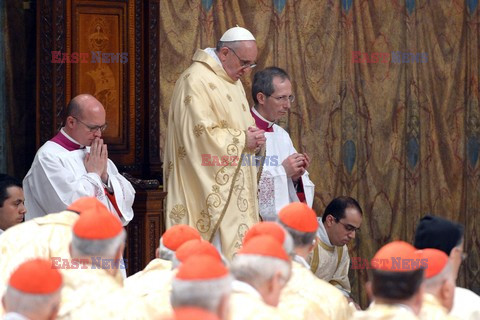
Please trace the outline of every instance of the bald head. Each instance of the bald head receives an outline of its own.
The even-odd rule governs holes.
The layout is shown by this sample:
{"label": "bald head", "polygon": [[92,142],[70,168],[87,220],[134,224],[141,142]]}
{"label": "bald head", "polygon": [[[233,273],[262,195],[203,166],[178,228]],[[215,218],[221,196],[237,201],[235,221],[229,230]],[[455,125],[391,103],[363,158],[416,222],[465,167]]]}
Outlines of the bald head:
{"label": "bald head", "polygon": [[66,111],[66,117],[71,116],[81,118],[83,114],[83,110],[87,108],[87,109],[92,108],[99,108],[103,109],[103,105],[93,96],[89,94],[80,94],[73,98],[68,105]]}
{"label": "bald head", "polygon": [[89,94],[80,94],[73,98],[67,106],[64,130],[72,138],[82,145],[89,146],[96,137],[101,138],[102,130],[101,128],[106,125],[106,116],[104,107],[95,97]]}

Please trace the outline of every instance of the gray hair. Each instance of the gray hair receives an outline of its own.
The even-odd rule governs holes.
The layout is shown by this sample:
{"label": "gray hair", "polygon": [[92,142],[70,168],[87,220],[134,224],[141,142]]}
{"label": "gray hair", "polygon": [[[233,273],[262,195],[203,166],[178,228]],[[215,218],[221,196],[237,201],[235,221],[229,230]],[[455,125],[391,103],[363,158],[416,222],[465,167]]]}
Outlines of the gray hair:
{"label": "gray hair", "polygon": [[99,256],[109,258],[113,258],[121,245],[124,244],[126,237],[126,233],[123,229],[122,232],[114,238],[102,240],[94,240],[84,239],[79,237],[72,233],[72,258],[81,257],[95,256]]}
{"label": "gray hair", "polygon": [[264,256],[251,254],[237,254],[231,264],[231,272],[236,279],[247,283],[256,288],[261,287],[264,283],[268,281],[279,271],[286,280],[290,279],[291,269],[291,263],[278,258]]}
{"label": "gray hair", "polygon": [[184,306],[193,306],[208,310],[212,312],[216,313],[222,300],[225,295],[230,295],[231,289],[232,277],[229,275],[218,279],[208,280],[197,280],[187,281],[174,278],[172,282],[172,289],[170,298],[172,307],[176,308]]}
{"label": "gray hair", "polygon": [[229,47],[235,49],[237,49],[241,41],[218,41],[216,46],[216,50],[217,52],[220,51],[221,48],[225,47]]}
{"label": "gray hair", "polygon": [[163,237],[161,237],[159,243],[159,258],[164,260],[173,261],[173,260],[175,256],[175,252],[172,250],[166,247],[163,243]]}
{"label": "gray hair", "polygon": [[60,289],[53,293],[47,294],[35,294],[25,293],[18,290],[8,285],[4,296],[5,310],[8,312],[15,312],[23,315],[35,313],[36,314],[49,312],[50,313],[54,311],[58,307],[60,303]]}
{"label": "gray hair", "polygon": [[293,240],[293,243],[295,247],[305,247],[311,245],[315,239],[316,235],[316,231],[312,232],[303,232],[299,231],[287,226],[281,221],[279,220],[278,222],[290,235]]}
{"label": "gray hair", "polygon": [[453,282],[453,266],[451,261],[449,260],[440,273],[428,279],[424,279],[425,290],[430,293],[435,293],[445,281],[452,280]]}

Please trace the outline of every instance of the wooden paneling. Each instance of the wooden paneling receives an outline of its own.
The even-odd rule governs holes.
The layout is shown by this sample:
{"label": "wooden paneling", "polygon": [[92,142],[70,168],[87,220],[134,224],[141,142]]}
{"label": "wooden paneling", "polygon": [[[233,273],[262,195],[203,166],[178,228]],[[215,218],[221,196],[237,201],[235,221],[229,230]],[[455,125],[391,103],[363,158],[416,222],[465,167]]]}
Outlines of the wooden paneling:
{"label": "wooden paneling", "polygon": [[[161,180],[161,169],[159,129],[159,0],[126,0],[108,1],[78,0],[40,0],[37,7],[37,148],[52,137],[61,126],[64,110],[69,100],[76,95],[82,93],[89,93],[95,96],[106,108],[108,127],[103,136],[108,145],[110,158],[115,162],[119,169],[133,174],[137,177],[148,178],[154,177]],[[78,54],[76,61],[52,62],[53,52],[59,52],[69,57],[73,54]]]}
{"label": "wooden paneling", "polygon": [[106,110],[108,127],[103,135],[110,147],[110,151],[115,150],[114,154],[123,154],[125,163],[134,163],[134,149],[130,150],[128,145],[134,145],[134,88],[134,29],[128,27],[134,24],[133,3],[114,3],[107,7],[96,1],[89,2],[76,4],[72,8],[72,17],[71,51],[88,55],[88,62],[72,64],[72,74],[76,76],[71,78],[72,96],[86,92],[92,93],[102,103]]}
{"label": "wooden paneling", "polygon": [[127,236],[129,240],[125,252],[125,257],[127,260],[127,270],[128,276],[143,269],[151,260],[155,258],[155,252],[159,244],[159,239],[165,230],[163,206],[163,202],[167,194],[159,189],[156,190],[143,190],[137,191],[134,207],[135,215],[135,219],[127,226]]}

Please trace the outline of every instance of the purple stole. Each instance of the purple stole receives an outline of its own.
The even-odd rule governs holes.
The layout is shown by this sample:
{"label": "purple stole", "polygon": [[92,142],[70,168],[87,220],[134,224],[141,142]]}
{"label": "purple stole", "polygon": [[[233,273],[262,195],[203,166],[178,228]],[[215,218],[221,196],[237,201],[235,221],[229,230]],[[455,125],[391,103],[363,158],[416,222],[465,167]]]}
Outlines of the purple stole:
{"label": "purple stole", "polygon": [[81,146],[73,142],[69,139],[60,131],[59,131],[56,136],[53,137],[50,141],[54,142],[58,144],[69,151],[74,151],[82,148]]}

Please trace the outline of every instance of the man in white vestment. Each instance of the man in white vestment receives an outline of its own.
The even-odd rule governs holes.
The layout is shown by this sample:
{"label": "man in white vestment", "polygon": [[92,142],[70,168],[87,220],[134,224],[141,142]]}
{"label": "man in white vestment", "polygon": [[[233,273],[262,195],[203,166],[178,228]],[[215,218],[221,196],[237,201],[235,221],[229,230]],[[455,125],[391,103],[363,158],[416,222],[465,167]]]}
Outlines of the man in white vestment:
{"label": "man in white vestment", "polygon": [[316,276],[330,283],[342,291],[349,301],[353,302],[350,297],[351,288],[348,276],[350,261],[347,244],[354,239],[361,225],[363,217],[363,213],[361,208],[357,201],[350,197],[342,196],[334,199],[327,206],[322,217],[318,218],[319,226],[317,233],[317,243],[313,251],[308,260],[312,271]]}
{"label": "man in white vestment", "polygon": [[170,106],[164,162],[164,186],[167,192],[166,211],[166,221],[167,227],[177,224],[187,224],[197,229],[205,240],[213,242],[229,260],[241,246],[243,236],[253,224],[259,221],[257,193],[257,169],[254,163],[243,163],[242,159],[254,156],[265,143],[264,131],[255,127],[255,122],[250,113],[244,89],[240,79],[254,67],[257,56],[257,47],[255,39],[249,31],[240,27],[235,27],[226,31],[215,48],[200,49],[195,53],[192,64],[180,77],[176,83]]}
{"label": "man in white vestment", "polygon": [[278,212],[285,206],[292,202],[305,202],[311,207],[313,202],[314,194],[314,185],[310,179],[307,171],[310,161],[309,155],[296,152],[289,134],[282,128],[274,123],[286,115],[294,100],[291,82],[288,74],[282,69],[275,67],[269,67],[255,74],[252,87],[252,96],[255,104],[251,111],[256,123],[257,127],[265,131],[266,143],[266,150],[261,176],[259,183],[259,210],[263,220],[270,221],[276,220]]}
{"label": "man in white vestment", "polygon": [[107,146],[100,137],[107,126],[104,106],[90,94],[81,94],[72,99],[67,107],[64,125],[55,137],[45,143],[38,151],[30,169],[23,182],[27,212],[26,216],[27,220],[43,216],[49,213],[64,211],[72,202],[82,197],[95,197],[100,201],[112,212],[118,216],[124,226],[134,217],[132,208],[135,192],[131,184],[120,174],[112,161],[108,159],[108,153]]}

